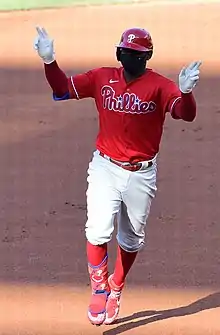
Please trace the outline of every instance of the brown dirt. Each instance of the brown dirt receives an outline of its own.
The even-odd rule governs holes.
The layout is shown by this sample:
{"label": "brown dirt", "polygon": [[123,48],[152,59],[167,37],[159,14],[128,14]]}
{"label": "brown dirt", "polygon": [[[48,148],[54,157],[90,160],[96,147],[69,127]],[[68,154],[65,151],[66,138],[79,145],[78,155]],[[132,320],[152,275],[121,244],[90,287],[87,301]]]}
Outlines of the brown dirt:
{"label": "brown dirt", "polygon": [[[220,4],[210,5],[149,6],[145,5],[65,9],[58,10],[0,14],[0,38],[1,42],[0,59],[0,178],[1,182],[0,199],[1,240],[0,245],[0,334],[42,335],[95,334],[112,335],[119,334],[184,335],[219,334],[220,330],[218,319],[220,300],[219,196],[220,182],[218,177],[220,157],[219,145],[220,109],[219,99],[220,75],[218,31],[220,15]],[[124,28],[135,25],[143,26],[151,30],[155,43],[155,56],[150,66],[175,79],[182,65],[194,59],[203,59],[201,80],[195,91],[198,107],[198,117],[194,123],[188,124],[167,119],[159,161],[158,194],[153,205],[147,231],[147,243],[130,274],[124,296],[119,323],[110,327],[93,328],[86,321],[86,309],[89,293],[85,253],[84,225],[86,217],[85,197],[87,164],[92,154],[97,127],[97,118],[93,102],[89,100],[77,102],[53,103],[48,85],[45,81],[41,63],[32,48],[35,24],[43,24],[54,38],[59,62],[68,73],[79,72],[98,65],[114,64],[114,46]],[[114,240],[110,246],[111,269],[114,263],[115,246]]]}

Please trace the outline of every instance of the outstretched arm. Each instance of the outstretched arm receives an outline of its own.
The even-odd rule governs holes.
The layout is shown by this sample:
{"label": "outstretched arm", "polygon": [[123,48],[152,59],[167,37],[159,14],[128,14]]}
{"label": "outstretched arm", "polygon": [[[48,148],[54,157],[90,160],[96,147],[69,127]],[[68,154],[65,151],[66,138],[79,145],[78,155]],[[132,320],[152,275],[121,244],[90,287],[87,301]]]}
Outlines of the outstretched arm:
{"label": "outstretched arm", "polygon": [[55,100],[64,100],[69,98],[68,79],[64,72],[60,69],[55,59],[54,42],[49,36],[45,29],[40,27],[36,27],[37,35],[34,45],[36,51],[37,50],[38,54],[43,61],[44,65],[45,75],[48,82],[53,92],[53,96]]}
{"label": "outstretched arm", "polygon": [[186,68],[184,67],[181,71],[179,75],[179,88],[181,92],[181,96],[174,104],[172,110],[172,117],[175,119],[181,119],[185,121],[191,122],[195,119],[196,115],[196,102],[193,95],[192,91],[193,89],[196,85],[199,79],[199,75],[200,73],[199,68],[202,62],[198,61],[192,63]]}
{"label": "outstretched arm", "polygon": [[67,77],[65,73],[60,69],[56,60],[55,59],[55,55],[53,41],[49,36],[44,28],[37,27],[37,37],[34,46],[37,51],[39,56],[43,60],[45,73],[46,78],[53,92],[53,99],[57,101],[61,100],[74,99],[79,99],[91,97],[94,98],[94,93],[95,87],[94,83],[96,74],[99,70],[91,70],[85,73],[76,75],[76,76]]}
{"label": "outstretched arm", "polygon": [[48,82],[53,92],[53,96],[54,100],[65,100],[70,98],[69,90],[68,79],[66,75],[60,68],[58,65],[56,60],[49,64],[44,64],[45,75]]}
{"label": "outstretched arm", "polygon": [[196,102],[194,97],[192,93],[181,93],[181,98],[178,99],[175,103],[172,109],[172,113],[171,114],[174,119],[181,119],[188,122],[192,122],[195,119],[196,115]]}

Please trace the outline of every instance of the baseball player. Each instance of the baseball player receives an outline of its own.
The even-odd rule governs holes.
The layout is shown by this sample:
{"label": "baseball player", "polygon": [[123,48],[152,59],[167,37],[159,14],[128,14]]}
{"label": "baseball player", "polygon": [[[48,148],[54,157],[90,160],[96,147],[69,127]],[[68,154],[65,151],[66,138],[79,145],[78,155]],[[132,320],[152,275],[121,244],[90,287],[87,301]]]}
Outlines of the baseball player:
{"label": "baseball player", "polygon": [[[129,29],[124,32],[116,49],[116,57],[121,66],[96,68],[84,73],[68,77],[60,68],[55,58],[53,42],[44,28],[37,27],[37,37],[35,41],[35,49],[43,61],[46,78],[52,90],[54,101],[64,101],[68,99],[94,98],[99,116],[99,131],[96,141],[96,148],[88,168],[87,211],[86,229],[88,268],[91,284],[92,294],[88,309],[88,317],[91,323],[97,325],[113,323],[118,316],[122,291],[124,287],[126,277],[134,262],[139,251],[144,244],[145,236],[145,227],[156,190],[157,160],[165,117],[168,113],[174,119],[192,122],[196,115],[196,103],[192,91],[199,79],[199,73],[200,61],[193,62],[181,70],[178,79],[178,85],[146,66],[153,54],[153,45],[151,36],[145,29],[133,28]],[[107,246],[112,237],[115,217],[117,221],[117,256],[113,274],[108,275],[108,259]]]}

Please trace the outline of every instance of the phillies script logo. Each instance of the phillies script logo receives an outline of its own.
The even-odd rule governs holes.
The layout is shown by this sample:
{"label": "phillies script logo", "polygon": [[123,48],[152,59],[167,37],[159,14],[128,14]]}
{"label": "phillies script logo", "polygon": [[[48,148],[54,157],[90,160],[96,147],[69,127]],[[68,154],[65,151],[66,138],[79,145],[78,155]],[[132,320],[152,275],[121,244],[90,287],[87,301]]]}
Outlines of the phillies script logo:
{"label": "phillies script logo", "polygon": [[117,112],[122,112],[134,114],[145,114],[156,111],[156,104],[152,101],[146,102],[148,101],[141,101],[136,94],[126,92],[119,96],[116,96],[113,88],[109,86],[103,86],[101,90],[101,92],[103,99],[103,108]]}

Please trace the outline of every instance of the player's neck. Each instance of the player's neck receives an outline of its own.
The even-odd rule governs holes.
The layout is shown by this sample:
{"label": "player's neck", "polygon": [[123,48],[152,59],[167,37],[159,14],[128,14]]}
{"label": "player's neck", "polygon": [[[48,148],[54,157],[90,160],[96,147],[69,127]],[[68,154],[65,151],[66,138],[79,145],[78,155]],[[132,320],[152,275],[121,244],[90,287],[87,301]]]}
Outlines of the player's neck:
{"label": "player's neck", "polygon": [[123,69],[123,73],[126,83],[127,83],[131,82],[142,76],[146,71],[147,70],[146,68],[143,72],[139,73],[136,75],[132,75],[124,70]]}

